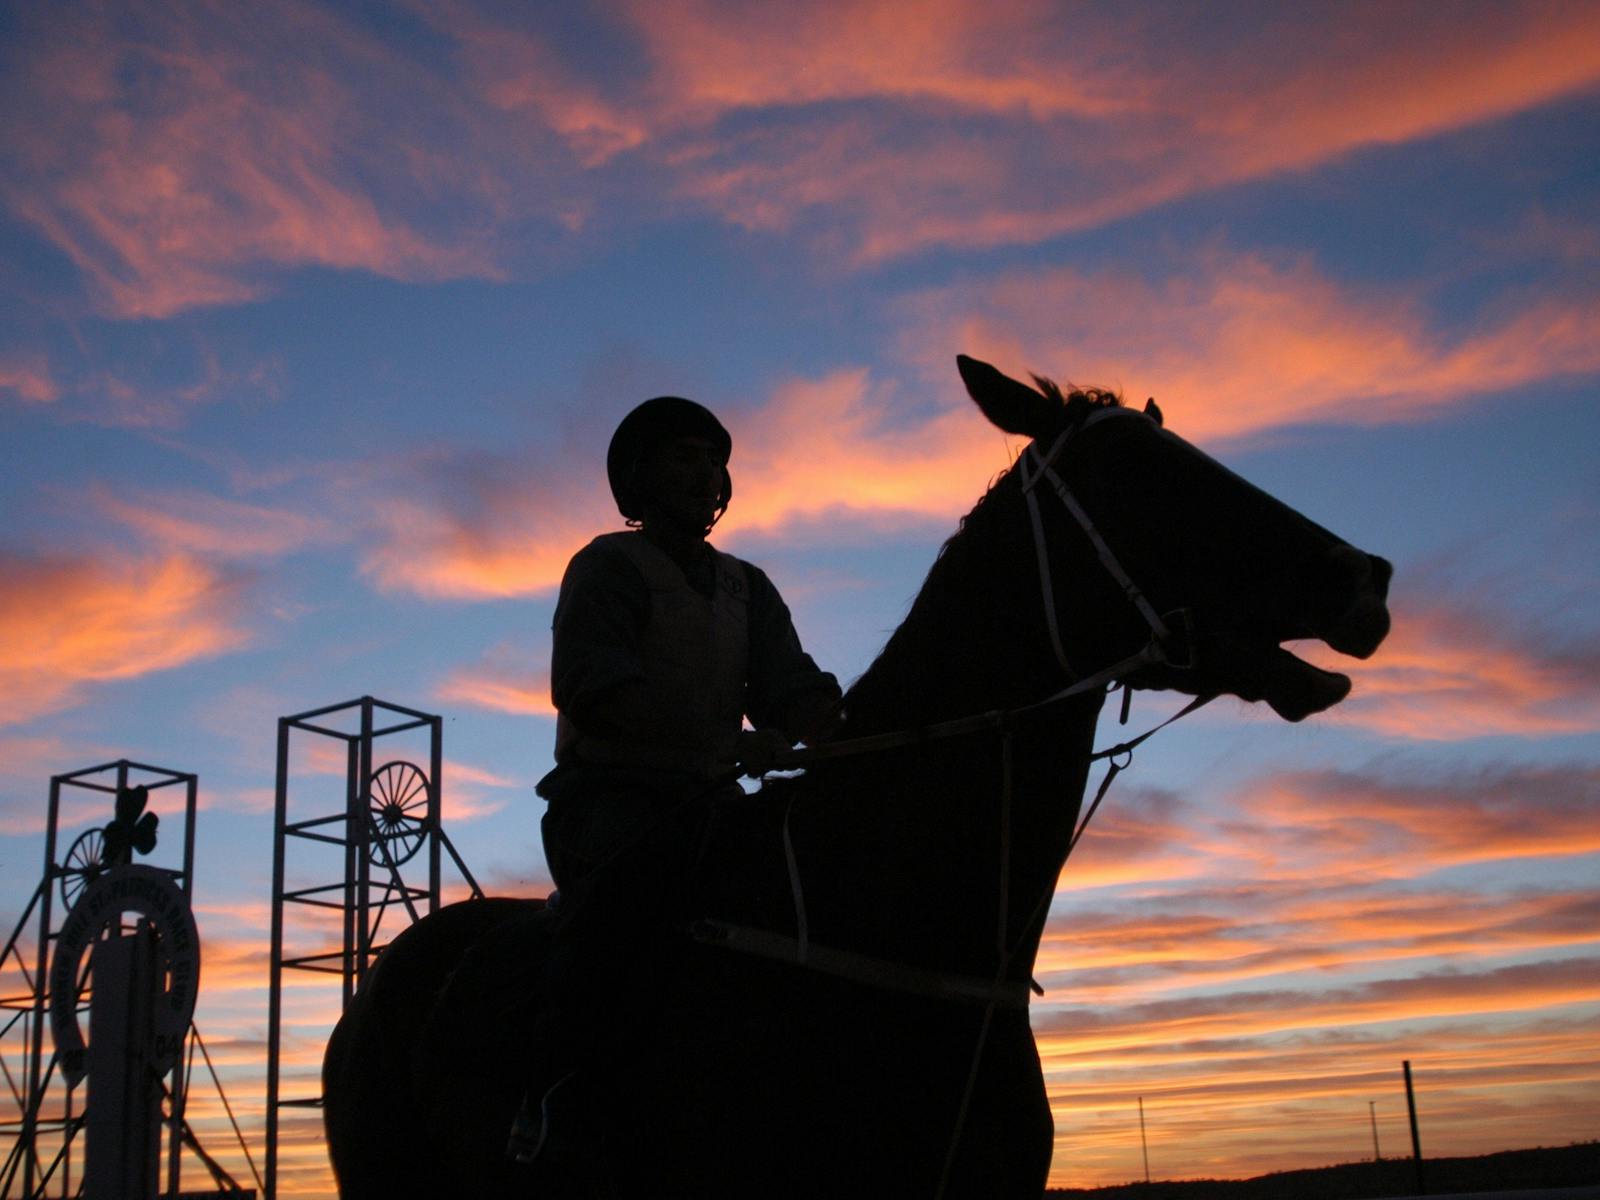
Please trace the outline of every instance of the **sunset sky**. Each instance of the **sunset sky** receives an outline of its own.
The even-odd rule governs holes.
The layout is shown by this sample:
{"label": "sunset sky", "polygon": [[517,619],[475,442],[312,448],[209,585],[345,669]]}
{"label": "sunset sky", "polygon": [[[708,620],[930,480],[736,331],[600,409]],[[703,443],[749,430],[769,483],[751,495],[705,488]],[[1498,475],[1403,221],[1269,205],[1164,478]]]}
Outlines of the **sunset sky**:
{"label": "sunset sky", "polygon": [[[1136,1104],[1143,1099],[1154,1176],[1235,1176],[1370,1157],[1372,1100],[1384,1156],[1409,1152],[1400,1062],[1413,1061],[1425,1154],[1462,1154],[1600,1138],[1600,3],[1071,4],[1029,0],[851,0],[774,6],[706,0],[216,3],[0,3],[0,910],[9,934],[41,874],[49,777],[124,757],[199,776],[197,915],[205,953],[198,1023],[260,1161],[276,718],[367,694],[445,716],[445,825],[476,876],[498,894],[548,891],[532,785],[551,765],[548,626],[563,565],[590,536],[620,526],[603,477],[604,446],[619,417],[646,396],[677,392],[711,405],[734,433],[735,502],[714,541],[766,568],[787,598],[809,651],[848,683],[904,614],[940,541],[1018,450],[972,410],[953,367],[956,353],[1160,401],[1169,427],[1395,568],[1394,632],[1340,709],[1295,727],[1235,700],[1218,703],[1142,748],[1062,877],[1036,973],[1048,992],[1032,1009],[1057,1122],[1052,1184],[1083,1187],[1143,1177]],[[338,991],[294,980],[285,1095],[310,1091]],[[286,1129],[279,1194],[332,1195],[317,1123]],[[249,1182],[216,1103],[196,1098],[207,1147]],[[1173,697],[1141,697],[1139,728],[1174,710]],[[63,841],[111,813],[74,807]]]}

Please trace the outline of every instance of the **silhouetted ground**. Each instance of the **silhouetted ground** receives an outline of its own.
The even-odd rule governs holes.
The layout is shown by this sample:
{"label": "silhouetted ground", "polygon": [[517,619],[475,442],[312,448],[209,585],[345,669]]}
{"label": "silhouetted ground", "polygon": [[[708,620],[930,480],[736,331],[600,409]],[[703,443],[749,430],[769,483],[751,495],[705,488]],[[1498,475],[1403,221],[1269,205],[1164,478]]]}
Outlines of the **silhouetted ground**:
{"label": "silhouetted ground", "polygon": [[[1045,1197],[1082,1197],[1094,1200],[1365,1200],[1418,1195],[1415,1169],[1410,1159],[1389,1159],[1278,1173],[1245,1180],[1195,1180],[1143,1182],[1091,1189],[1048,1189]],[[1542,1148],[1502,1152],[1481,1157],[1424,1159],[1426,1192],[1432,1195],[1600,1185],[1600,1141],[1559,1148]]]}

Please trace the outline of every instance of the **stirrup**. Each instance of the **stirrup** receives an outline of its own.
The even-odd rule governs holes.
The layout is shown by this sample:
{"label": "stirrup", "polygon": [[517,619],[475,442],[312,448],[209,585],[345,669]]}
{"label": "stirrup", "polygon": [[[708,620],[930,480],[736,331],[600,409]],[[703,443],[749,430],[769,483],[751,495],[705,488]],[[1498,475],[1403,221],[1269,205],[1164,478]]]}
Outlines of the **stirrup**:
{"label": "stirrup", "polygon": [[[579,1073],[575,1070],[563,1076],[548,1088],[540,1098],[537,1116],[531,1111],[532,1091],[526,1093],[514,1117],[507,1141],[506,1157],[520,1164],[529,1165],[548,1155],[553,1142],[557,1140],[552,1131],[551,1101],[554,1097],[559,1105],[564,1099],[555,1095],[558,1091],[575,1080]],[[570,1112],[566,1119],[569,1123],[576,1118]]]}

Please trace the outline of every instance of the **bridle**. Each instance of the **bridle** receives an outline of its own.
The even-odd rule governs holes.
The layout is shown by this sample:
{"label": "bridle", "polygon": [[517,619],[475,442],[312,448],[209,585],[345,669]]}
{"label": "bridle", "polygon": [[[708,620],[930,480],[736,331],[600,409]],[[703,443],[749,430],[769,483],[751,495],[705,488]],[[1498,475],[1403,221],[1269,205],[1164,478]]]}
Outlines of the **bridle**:
{"label": "bridle", "polygon": [[[821,761],[864,755],[989,729],[1006,728],[1081,695],[1122,685],[1138,671],[1159,664],[1183,671],[1195,666],[1193,610],[1184,607],[1160,615],[1120,562],[1079,500],[1054,467],[1071,438],[1104,419],[1126,418],[1151,419],[1137,410],[1106,406],[1065,427],[1044,452],[1035,439],[1025,448],[1017,463],[1019,485],[1027,504],[1038,569],[1040,594],[1051,650],[1067,681],[1061,689],[1042,699],[1011,709],[986,711],[925,726],[824,743],[776,755],[772,770],[796,770]],[[1044,481],[1088,538],[1100,562],[1150,629],[1150,638],[1138,651],[1084,677],[1073,668],[1064,649],[1037,488]],[[1090,762],[1125,755],[1150,735],[1213,698],[1207,696],[1138,738],[1092,754]]]}
{"label": "bridle", "polygon": [[1152,638],[1138,654],[1112,666],[1118,680],[1140,667],[1159,663],[1183,670],[1193,665],[1192,637],[1182,644],[1182,657],[1174,657],[1170,648],[1177,644],[1173,623],[1186,633],[1192,632],[1190,610],[1177,610],[1162,617],[1129,575],[1071,489],[1055,470],[1055,463],[1074,435],[1099,422],[1113,417],[1133,417],[1150,420],[1145,414],[1118,407],[1103,407],[1064,428],[1046,452],[1041,452],[1037,440],[1029,444],[1018,461],[1019,482],[1028,508],[1039,571],[1040,591],[1049,639],[1057,661],[1070,681],[1080,678],[1066,657],[1061,638],[1049,561],[1049,553],[1036,488],[1041,481],[1046,482],[1091,543],[1101,564],[1148,626]]}

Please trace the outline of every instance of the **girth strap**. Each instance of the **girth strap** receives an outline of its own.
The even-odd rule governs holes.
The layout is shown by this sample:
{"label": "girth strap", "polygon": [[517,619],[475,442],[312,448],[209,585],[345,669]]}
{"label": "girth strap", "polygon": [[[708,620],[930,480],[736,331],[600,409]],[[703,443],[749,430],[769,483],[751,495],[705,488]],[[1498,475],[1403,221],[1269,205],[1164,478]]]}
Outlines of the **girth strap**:
{"label": "girth strap", "polygon": [[802,957],[798,940],[777,932],[704,918],[689,926],[689,935],[698,942],[760,957],[789,963],[874,988],[903,992],[939,1000],[1026,1009],[1029,1001],[1029,984],[1021,982],[999,982],[898,963],[850,951],[809,942]]}

